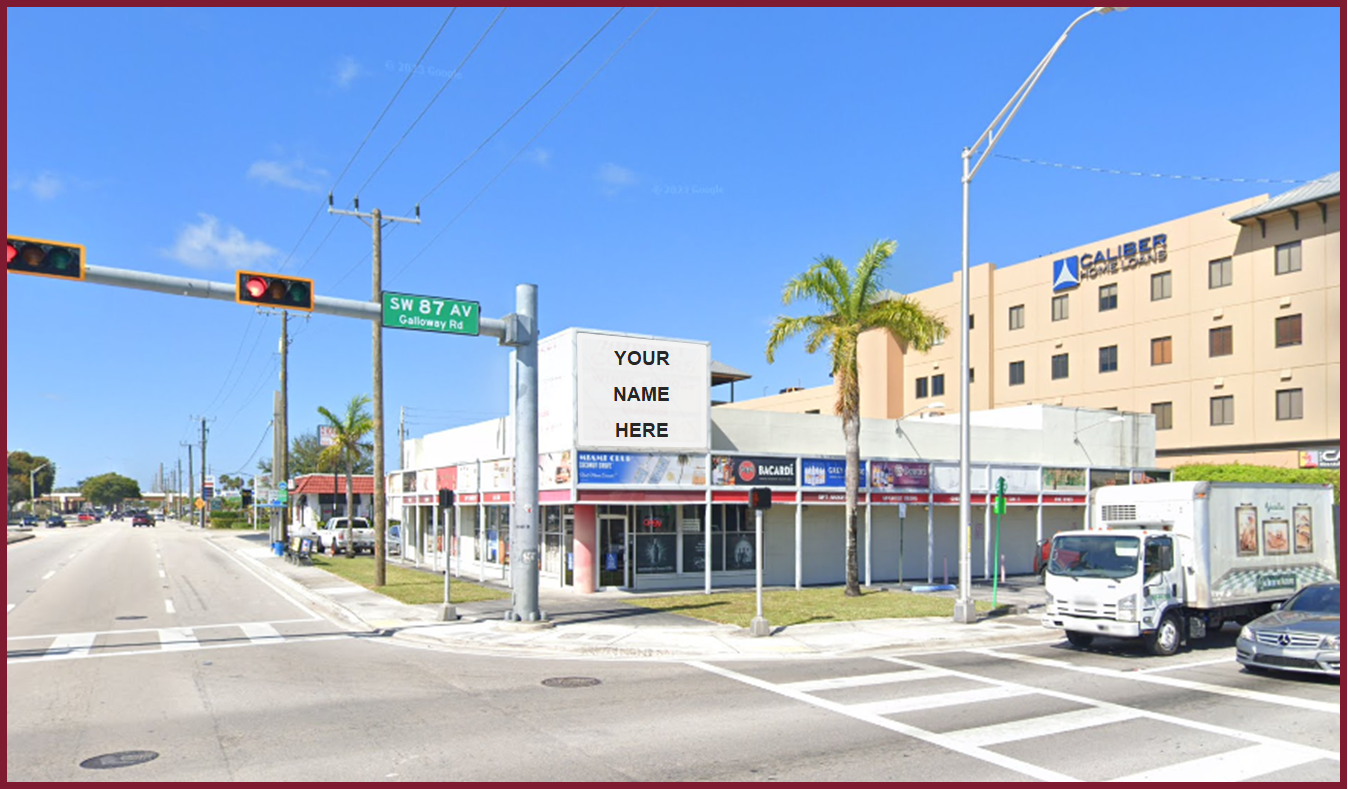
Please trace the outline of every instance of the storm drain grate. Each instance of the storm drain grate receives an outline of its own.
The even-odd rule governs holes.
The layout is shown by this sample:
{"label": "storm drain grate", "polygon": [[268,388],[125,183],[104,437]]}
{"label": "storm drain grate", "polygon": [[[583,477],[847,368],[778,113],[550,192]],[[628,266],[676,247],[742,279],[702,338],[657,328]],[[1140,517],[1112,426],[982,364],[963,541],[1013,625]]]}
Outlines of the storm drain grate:
{"label": "storm drain grate", "polygon": [[559,677],[549,678],[542,681],[542,685],[554,688],[579,688],[597,686],[602,682],[599,679],[591,677],[585,677],[574,676],[570,677]]}
{"label": "storm drain grate", "polygon": [[80,763],[80,767],[93,770],[112,769],[137,765],[157,759],[159,753],[152,751],[145,751],[124,751],[100,755],[87,759]]}

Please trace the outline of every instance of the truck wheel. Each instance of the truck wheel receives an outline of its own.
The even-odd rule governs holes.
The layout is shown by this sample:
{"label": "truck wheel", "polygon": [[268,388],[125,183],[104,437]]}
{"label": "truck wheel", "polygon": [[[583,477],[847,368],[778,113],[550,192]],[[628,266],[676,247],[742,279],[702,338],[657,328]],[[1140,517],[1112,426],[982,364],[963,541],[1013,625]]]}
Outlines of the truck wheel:
{"label": "truck wheel", "polygon": [[1156,630],[1147,637],[1147,645],[1149,652],[1157,656],[1166,656],[1173,655],[1179,650],[1181,639],[1180,621],[1174,612],[1168,612],[1163,617]]}
{"label": "truck wheel", "polygon": [[1089,647],[1093,643],[1094,635],[1088,633],[1071,631],[1067,631],[1066,636],[1069,643],[1075,647],[1084,649]]}

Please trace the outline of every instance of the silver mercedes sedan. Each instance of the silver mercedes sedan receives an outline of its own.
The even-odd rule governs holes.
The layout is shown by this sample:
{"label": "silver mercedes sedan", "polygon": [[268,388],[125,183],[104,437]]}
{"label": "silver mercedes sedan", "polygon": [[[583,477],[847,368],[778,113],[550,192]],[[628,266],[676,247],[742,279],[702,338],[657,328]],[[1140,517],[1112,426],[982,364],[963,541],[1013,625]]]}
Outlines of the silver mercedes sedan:
{"label": "silver mercedes sedan", "polygon": [[1324,582],[1307,586],[1273,611],[1256,619],[1242,628],[1237,641],[1237,661],[1248,669],[1268,669],[1340,676],[1340,583]]}

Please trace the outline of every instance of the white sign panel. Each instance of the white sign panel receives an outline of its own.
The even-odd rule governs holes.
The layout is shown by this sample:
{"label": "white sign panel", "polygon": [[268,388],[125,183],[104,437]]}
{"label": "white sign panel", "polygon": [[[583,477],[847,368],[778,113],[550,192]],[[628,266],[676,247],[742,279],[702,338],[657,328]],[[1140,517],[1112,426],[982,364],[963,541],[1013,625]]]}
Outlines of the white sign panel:
{"label": "white sign panel", "polygon": [[570,330],[539,340],[538,369],[539,452],[548,453],[574,447],[574,431],[575,409],[573,384],[574,362],[573,345],[574,333]]}
{"label": "white sign panel", "polygon": [[700,453],[708,450],[710,421],[710,354],[709,343],[578,332],[576,341],[577,411],[577,445],[583,448],[677,450]]}
{"label": "white sign panel", "polygon": [[476,493],[479,489],[479,465],[475,462],[466,464],[462,464],[458,466],[456,482],[456,492],[469,493]]}
{"label": "white sign panel", "polygon": [[510,491],[513,487],[513,462],[510,458],[505,460],[487,461],[482,462],[482,478],[481,482],[483,491]]}
{"label": "white sign panel", "polygon": [[335,426],[325,425],[318,427],[318,433],[321,447],[335,446],[336,442],[337,431]]}
{"label": "white sign panel", "polygon": [[434,493],[436,490],[436,473],[434,469],[428,470],[419,470],[417,473],[417,491],[420,493]]}

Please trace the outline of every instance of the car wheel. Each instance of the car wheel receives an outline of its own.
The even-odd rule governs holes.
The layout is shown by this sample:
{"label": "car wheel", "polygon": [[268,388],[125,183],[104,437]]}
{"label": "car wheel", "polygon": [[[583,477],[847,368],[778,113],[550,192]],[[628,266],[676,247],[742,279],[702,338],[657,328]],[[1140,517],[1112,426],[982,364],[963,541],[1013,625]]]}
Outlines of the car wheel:
{"label": "car wheel", "polygon": [[1163,617],[1156,630],[1146,638],[1148,651],[1157,656],[1168,656],[1173,655],[1179,650],[1181,642],[1181,634],[1179,618],[1172,612],[1168,612]]}
{"label": "car wheel", "polygon": [[1094,635],[1088,633],[1072,631],[1067,631],[1066,636],[1069,643],[1075,647],[1083,649],[1087,648],[1093,643]]}

